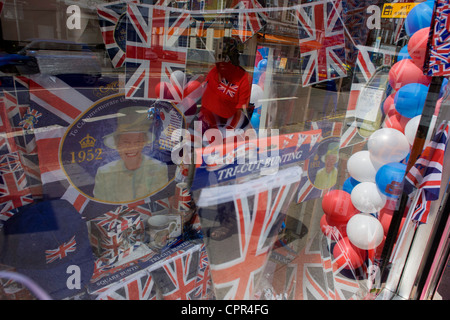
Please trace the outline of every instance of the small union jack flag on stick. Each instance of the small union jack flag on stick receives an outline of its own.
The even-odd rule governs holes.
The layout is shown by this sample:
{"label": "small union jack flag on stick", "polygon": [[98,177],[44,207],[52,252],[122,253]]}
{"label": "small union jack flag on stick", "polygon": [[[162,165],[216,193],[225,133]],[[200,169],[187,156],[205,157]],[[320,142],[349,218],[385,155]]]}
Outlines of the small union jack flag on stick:
{"label": "small union jack flag on stick", "polygon": [[405,177],[405,189],[408,194],[413,194],[414,188],[418,188],[417,199],[414,209],[412,220],[421,223],[426,223],[430,212],[431,201],[437,200],[439,196],[442,176],[444,155],[448,137],[449,123],[443,122],[432,140],[427,146],[412,168],[407,173]]}
{"label": "small union jack flag on stick", "polygon": [[435,3],[435,9],[434,18],[431,22],[429,44],[428,42],[425,66],[426,70],[430,76],[450,76],[450,4],[449,0],[437,0]]}

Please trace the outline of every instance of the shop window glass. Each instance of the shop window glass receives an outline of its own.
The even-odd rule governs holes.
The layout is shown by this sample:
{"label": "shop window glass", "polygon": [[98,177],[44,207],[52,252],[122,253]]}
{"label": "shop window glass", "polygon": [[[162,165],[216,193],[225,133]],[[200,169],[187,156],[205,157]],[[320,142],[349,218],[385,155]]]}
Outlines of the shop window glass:
{"label": "shop window glass", "polygon": [[[0,190],[0,271],[27,276],[47,294],[56,299],[279,299],[298,300],[321,299],[373,299],[380,280],[371,274],[379,262],[390,221],[399,199],[401,179],[393,175],[381,190],[375,174],[384,164],[369,158],[370,138],[381,130],[400,144],[392,152],[411,151],[417,127],[405,129],[410,119],[422,113],[419,93],[397,94],[407,82],[420,83],[428,93],[432,78],[416,65],[426,54],[422,47],[416,53],[406,47],[413,34],[404,27],[405,17],[381,17],[383,5],[373,2],[255,0],[237,1],[105,1],[101,0],[79,1],[80,16],[66,11],[70,1],[24,1],[5,2],[1,13],[0,64],[1,97],[0,154],[4,192]],[[1,299],[43,299],[35,288],[19,281],[13,284],[0,278]],[[403,115],[396,106],[405,101],[417,102],[417,114]],[[371,226],[370,239],[361,236],[362,222],[352,228],[356,216]],[[374,210],[365,210],[357,205],[373,199],[379,200]],[[442,87],[440,105],[444,105],[448,96],[445,82]],[[407,152],[394,162],[405,167],[408,163]],[[435,125],[441,112],[437,108],[432,114]],[[79,28],[69,28],[69,19],[75,19]],[[370,200],[365,199],[364,190],[373,190]],[[366,180],[355,180],[356,171]],[[360,161],[349,168],[357,156]]]}

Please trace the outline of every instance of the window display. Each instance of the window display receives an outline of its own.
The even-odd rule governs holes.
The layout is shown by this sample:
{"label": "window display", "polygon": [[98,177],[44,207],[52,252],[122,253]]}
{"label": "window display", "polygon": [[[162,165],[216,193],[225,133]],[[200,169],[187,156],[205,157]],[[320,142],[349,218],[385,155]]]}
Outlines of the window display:
{"label": "window display", "polygon": [[[0,0],[0,295],[1,299],[170,300],[242,300],[375,299],[384,288],[386,265],[402,268],[392,257],[406,255],[411,224],[418,228],[437,215],[431,203],[442,201],[443,170],[448,132],[448,96],[446,0],[431,0],[386,7],[376,1],[351,1],[329,0],[303,1],[242,0],[224,1],[94,0],[70,1]],[[31,282],[17,280],[20,275],[28,276]]]}

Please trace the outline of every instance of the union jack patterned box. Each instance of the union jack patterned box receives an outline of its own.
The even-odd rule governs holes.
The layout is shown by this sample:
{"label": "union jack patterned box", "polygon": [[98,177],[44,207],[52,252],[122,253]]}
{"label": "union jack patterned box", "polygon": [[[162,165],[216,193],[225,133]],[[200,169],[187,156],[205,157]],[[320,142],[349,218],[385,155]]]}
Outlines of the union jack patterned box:
{"label": "union jack patterned box", "polygon": [[130,254],[142,243],[144,235],[144,226],[140,214],[136,211],[121,205],[115,210],[110,211],[90,221],[90,240],[96,255],[102,259],[104,263],[110,264],[114,263]]}
{"label": "union jack patterned box", "polygon": [[123,278],[109,286],[95,293],[92,297],[97,300],[156,300],[158,297],[158,292],[153,278],[146,270],[142,270],[128,277]]}
{"label": "union jack patterned box", "polygon": [[201,299],[212,299],[213,295],[208,257],[203,243],[198,241],[182,241],[178,245],[158,253],[153,251],[146,255],[117,267],[109,266],[103,266],[99,269],[91,281],[88,291],[92,299],[103,300],[138,300]]}

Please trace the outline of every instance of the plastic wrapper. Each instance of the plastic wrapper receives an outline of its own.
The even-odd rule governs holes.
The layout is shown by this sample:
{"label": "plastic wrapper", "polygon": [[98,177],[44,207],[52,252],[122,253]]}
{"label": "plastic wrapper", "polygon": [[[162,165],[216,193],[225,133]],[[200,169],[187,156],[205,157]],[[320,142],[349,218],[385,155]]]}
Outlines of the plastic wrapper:
{"label": "plastic wrapper", "polygon": [[209,254],[214,291],[218,299],[254,299],[255,289],[262,271],[269,256],[270,249],[274,242],[300,179],[302,170],[298,167],[292,167],[278,171],[272,175],[263,177],[240,184],[203,189],[198,200],[199,213],[203,229],[209,228],[209,236],[214,230],[214,226],[218,222],[227,223],[227,227],[234,228],[229,238],[217,240],[211,239],[206,239],[206,248]]}

